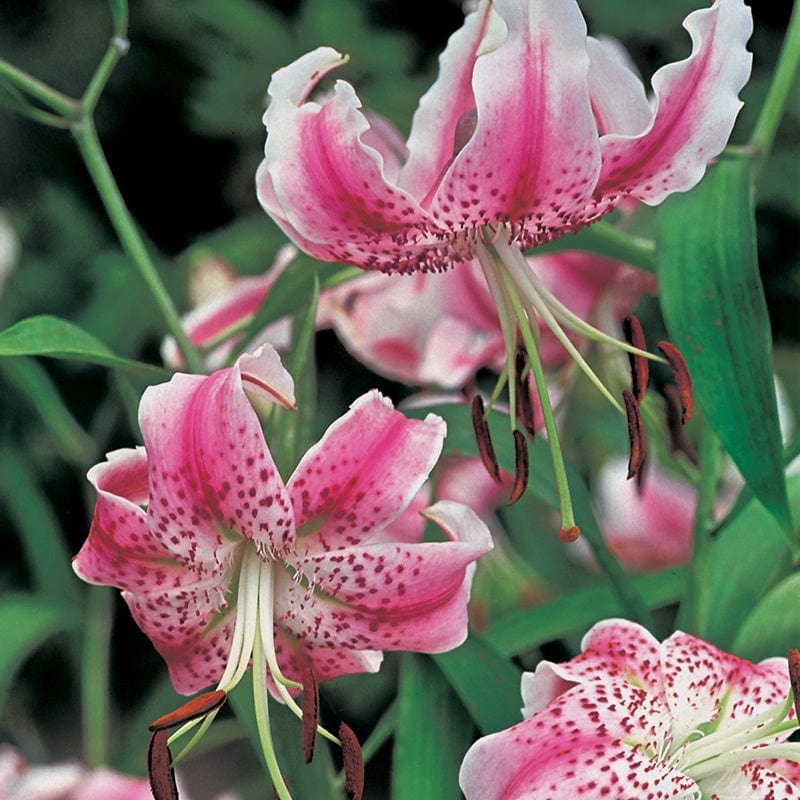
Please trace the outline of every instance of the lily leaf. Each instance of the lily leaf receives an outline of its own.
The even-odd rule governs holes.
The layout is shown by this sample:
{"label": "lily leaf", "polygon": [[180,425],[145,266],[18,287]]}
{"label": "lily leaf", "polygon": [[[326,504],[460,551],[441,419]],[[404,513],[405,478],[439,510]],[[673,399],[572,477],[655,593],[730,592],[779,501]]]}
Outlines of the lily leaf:
{"label": "lily leaf", "polygon": [[457,778],[460,764],[472,740],[472,723],[444,677],[428,658],[408,652],[402,658],[399,688],[399,711],[394,743],[392,775],[392,800],[457,800],[461,797]]}
{"label": "lily leaf", "polygon": [[483,734],[495,732],[519,722],[521,671],[478,636],[470,634],[465,642],[454,650],[432,656],[435,662],[445,675],[450,684]]}
{"label": "lily leaf", "polygon": [[785,655],[789,648],[797,648],[800,643],[800,616],[796,613],[800,603],[800,573],[795,573],[782,581],[765,596],[760,601],[746,618],[736,638],[733,650],[749,660],[758,661],[772,656]]}
{"label": "lily leaf", "polygon": [[657,259],[662,308],[672,341],[682,350],[693,379],[695,397],[708,422],[736,464],[751,490],[792,538],[791,521],[785,489],[781,438],[771,366],[771,341],[769,320],[757,262],[753,196],[753,161],[740,158],[723,158],[692,192],[674,196],[662,206]]}
{"label": "lily leaf", "polygon": [[167,370],[141,362],[116,356],[98,339],[72,323],[49,315],[41,315],[24,319],[0,333],[0,356],[48,356],[96,364],[122,370],[145,379],[163,381],[171,375]]}
{"label": "lily leaf", "polygon": [[5,597],[0,604],[0,630],[4,639],[0,648],[0,710],[4,706],[6,697],[16,671],[34,651],[52,636],[70,628],[73,624],[74,618],[63,605],[40,599],[34,596]]}

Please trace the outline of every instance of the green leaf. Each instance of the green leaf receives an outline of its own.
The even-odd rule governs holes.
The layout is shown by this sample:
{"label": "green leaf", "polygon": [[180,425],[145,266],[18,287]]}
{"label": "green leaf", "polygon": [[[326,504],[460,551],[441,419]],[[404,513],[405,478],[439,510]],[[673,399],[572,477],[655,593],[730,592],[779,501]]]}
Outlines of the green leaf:
{"label": "green leaf", "polygon": [[47,498],[40,489],[23,456],[9,441],[0,450],[0,485],[5,509],[16,529],[38,594],[66,610],[70,607],[76,611],[80,602],[77,579],[70,567],[70,555],[65,544],[57,518]]}
{"label": "green leaf", "polygon": [[116,356],[100,341],[90,334],[69,322],[49,315],[42,315],[24,319],[0,333],[0,356],[28,356],[35,355],[56,357],[101,365],[122,370],[146,379],[164,380],[171,375],[167,370],[141,362]]}
{"label": "green leaf", "polygon": [[800,573],[795,573],[782,581],[776,586],[758,603],[745,620],[736,637],[733,648],[734,652],[750,660],[759,661],[772,656],[785,655],[790,648],[798,648],[800,644],[800,616],[798,612],[800,605]]}
{"label": "green leaf", "polygon": [[461,796],[458,786],[458,772],[465,753],[472,741],[472,723],[442,674],[426,657],[407,652],[402,659],[399,687],[399,712],[394,744],[392,774],[392,800],[458,800]]}
{"label": "green leaf", "polygon": [[65,404],[54,381],[40,363],[32,358],[20,357],[3,361],[0,365],[0,370],[4,376],[22,396],[25,402],[35,408],[45,425],[49,451],[54,447],[64,459],[82,468],[91,460],[95,451],[95,445],[92,439],[80,425]]}
{"label": "green leaf", "polygon": [[658,273],[662,307],[670,335],[686,359],[692,377],[696,399],[707,420],[758,499],[772,513],[789,536],[793,537],[783,475],[781,436],[771,366],[770,325],[758,270],[753,202],[752,161],[741,159],[724,159],[710,170],[702,182],[690,193],[674,195],[662,206],[658,251]]}
{"label": "green leaf", "polygon": [[12,683],[15,673],[25,660],[49,638],[72,627],[76,619],[63,605],[31,596],[5,597],[0,603],[0,635],[2,639],[0,650],[0,710],[4,707],[7,694]]}
{"label": "green leaf", "polygon": [[[504,656],[508,657],[529,651],[546,643],[575,633],[584,634],[589,627],[605,618],[620,616],[624,611],[619,599],[607,584],[573,591],[556,600],[514,612],[491,626],[483,635],[484,640]],[[644,576],[639,576],[633,579],[649,608],[655,609],[679,601],[683,595],[687,580],[687,569],[683,567]]]}
{"label": "green leaf", "polygon": [[492,647],[475,634],[471,634],[461,646],[450,652],[434,655],[433,659],[461,700],[469,714],[484,734],[504,729],[520,721],[520,691],[521,671]]}
{"label": "green leaf", "polygon": [[[691,632],[712,642],[723,649],[731,649],[741,626],[752,610],[772,587],[786,575],[791,565],[791,553],[781,529],[773,517],[758,502],[752,501],[727,523],[709,545],[706,557],[706,579],[698,584],[695,613],[697,629]],[[787,483],[792,512],[800,513],[800,475],[793,475]]]}

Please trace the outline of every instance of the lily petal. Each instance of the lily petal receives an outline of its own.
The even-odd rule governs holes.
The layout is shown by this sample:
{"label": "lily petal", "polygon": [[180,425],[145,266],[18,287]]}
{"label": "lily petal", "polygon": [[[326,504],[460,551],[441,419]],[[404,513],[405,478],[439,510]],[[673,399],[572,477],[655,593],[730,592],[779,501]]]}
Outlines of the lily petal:
{"label": "lily petal", "polygon": [[[332,97],[323,103],[307,102],[299,107],[287,99],[274,99],[264,117],[268,132],[264,158],[256,177],[259,199],[264,207],[303,249],[321,260],[347,262],[367,268],[409,270],[427,248],[404,243],[411,234],[421,234],[431,221],[411,195],[389,183],[384,175],[382,154],[360,140],[370,127],[353,88],[345,82],[337,81]],[[283,70],[294,70],[297,62]]]}
{"label": "lily petal", "polygon": [[522,678],[523,716],[528,717],[541,711],[554,699],[576,684],[613,679],[628,681],[647,688],[653,697],[663,698],[663,688],[660,670],[661,664],[661,645],[644,627],[622,619],[609,619],[598,623],[589,630],[581,642],[581,653],[566,663],[555,663],[544,660],[538,664],[534,673],[524,673]]}
{"label": "lily petal", "polygon": [[221,370],[208,377],[176,374],[169,383],[148,387],[140,404],[140,423],[150,464],[150,529],[180,562],[200,573],[217,570],[229,557],[235,541],[231,531],[253,541],[266,552],[283,551],[293,543],[293,524],[291,504],[263,436],[258,418],[245,393],[244,388],[273,400],[291,393],[291,381],[272,349],[264,347],[252,356],[242,356],[232,369]]}
{"label": "lily petal", "polygon": [[[508,31],[505,42],[476,58],[472,83],[477,107],[477,127],[444,176],[431,205],[431,212],[443,226],[454,227],[478,225],[497,220],[531,220],[526,246],[546,237],[546,230],[570,225],[589,200],[600,169],[599,148],[589,97],[587,81],[586,25],[574,0],[539,0],[535,4],[513,0],[495,0],[493,7],[505,23]],[[514,80],[498,80],[498,75],[513,74]]]}
{"label": "lily petal", "polygon": [[463,642],[467,632],[466,607],[475,560],[491,549],[491,537],[484,523],[468,507],[449,501],[441,501],[426,511],[426,516],[442,526],[451,541],[416,544],[378,543],[311,555],[296,565],[314,592],[285,575],[276,592],[276,620],[302,641],[313,645],[356,650],[407,650],[423,652],[444,652]]}
{"label": "lily petal", "polygon": [[590,66],[588,75],[591,104],[600,134],[639,135],[649,125],[652,115],[652,110],[646,96],[644,86],[634,69],[627,54],[616,40],[588,37],[587,44]]}
{"label": "lily petal", "polygon": [[664,66],[655,73],[652,80],[655,98],[655,107],[649,126],[636,136],[618,130],[601,137],[602,169],[595,192],[597,199],[630,195],[652,205],[659,203],[670,193],[688,190],[700,180],[709,161],[721,152],[728,140],[741,104],[737,96],[750,75],[752,56],[744,48],[752,32],[751,11],[739,0],[716,0],[712,8],[695,11],[686,18],[684,25],[691,35],[693,46],[691,55],[685,60]]}
{"label": "lily petal", "polygon": [[413,118],[408,143],[409,155],[398,184],[416,198],[423,199],[434,189],[443,172],[466,142],[456,142],[460,122],[463,128],[464,115],[477,108],[472,86],[472,74],[479,49],[492,20],[499,22],[497,15],[492,13],[492,4],[484,0],[478,9],[466,16],[462,27],[450,36],[446,47],[439,57],[439,75],[429,90],[422,96]]}
{"label": "lily petal", "polygon": [[297,556],[356,545],[399,516],[410,503],[428,476],[440,453],[446,427],[444,421],[432,414],[424,420],[409,419],[394,409],[390,401],[375,390],[354,401],[348,412],[332,424],[319,442],[307,451],[287,484],[294,508],[298,537]]}
{"label": "lily petal", "polygon": [[506,730],[481,738],[467,752],[460,771],[459,782],[467,800],[551,800],[555,798],[608,798],[612,800],[629,800],[633,797],[646,797],[655,800],[700,797],[696,782],[647,756],[645,749],[661,740],[667,721],[662,710],[644,690],[623,682],[613,680],[604,684],[592,683],[576,687],[557,698],[544,711]]}
{"label": "lily petal", "polygon": [[100,585],[108,584],[134,591],[145,591],[172,585],[183,575],[183,568],[173,558],[169,549],[148,530],[146,513],[140,506],[148,501],[148,465],[144,448],[116,450],[107,455],[107,461],[97,465],[89,471],[88,478],[97,491],[97,500],[89,536],[73,560],[73,569],[83,580]]}
{"label": "lily petal", "polygon": [[162,591],[138,594],[124,591],[122,595],[135,621],[167,663],[172,684],[178,693],[188,695],[216,683],[222,675],[228,659],[234,624],[234,607],[226,606],[225,591],[235,577],[234,565],[227,565],[210,579],[191,583]]}
{"label": "lily petal", "polygon": [[774,658],[755,664],[721,651],[704,641],[678,631],[664,642],[662,670],[667,702],[674,716],[673,728],[677,738],[683,739],[700,724],[715,718],[715,730],[723,730],[734,721],[753,716],[781,703],[786,697],[789,690],[788,671],[785,658]]}
{"label": "lily petal", "polygon": [[712,797],[718,800],[740,800],[745,797],[749,800],[796,800],[800,794],[797,783],[775,771],[765,764],[754,761],[727,771],[721,775],[712,776],[699,782],[704,797]]}

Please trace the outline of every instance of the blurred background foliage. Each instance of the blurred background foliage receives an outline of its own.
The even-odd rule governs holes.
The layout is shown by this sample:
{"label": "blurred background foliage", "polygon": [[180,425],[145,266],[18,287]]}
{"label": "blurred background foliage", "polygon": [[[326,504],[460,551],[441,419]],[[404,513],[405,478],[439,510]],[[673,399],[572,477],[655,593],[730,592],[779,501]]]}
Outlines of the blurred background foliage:
{"label": "blurred background foliage", "polygon": [[[182,309],[186,307],[187,269],[201,248],[213,248],[241,272],[260,273],[285,239],[257,205],[252,178],[263,153],[265,90],[271,71],[323,43],[350,54],[350,62],[336,74],[354,83],[365,106],[384,114],[406,134],[419,97],[436,76],[436,57],[463,16],[460,3],[443,0],[273,0],[135,0],[131,3],[130,52],[116,69],[95,114],[100,137],[123,194],[158,259],[161,274]],[[134,414],[142,384],[100,368],[53,360],[6,359],[0,362],[0,523],[4,545],[0,590],[19,604],[4,603],[0,625],[28,623],[29,645],[19,647],[27,668],[0,688],[0,740],[14,741],[33,758],[74,757],[80,724],[77,670],[85,597],[67,563],[86,535],[92,506],[84,471],[107,451],[139,440]],[[0,110],[0,205],[21,240],[20,255],[0,294],[0,329],[32,314],[51,313],[73,321],[105,342],[115,353],[158,363],[162,330],[155,308],[119,247],[69,135]],[[800,85],[796,85],[776,146],[760,180],[757,215],[761,267],[776,345],[775,359],[797,418],[800,378],[795,369],[800,330]],[[5,0],[0,6],[0,56],[70,95],[80,96],[106,46],[112,25],[103,0]],[[113,707],[127,724],[117,729],[111,755],[117,767],[140,772],[146,722],[175,703],[160,660],[124,612],[115,615],[111,666]],[[646,79],[661,64],[686,56],[689,39],[679,25],[696,0],[638,4],[634,13],[628,0],[583,0],[590,32],[616,36],[626,44]],[[349,358],[331,333],[318,336],[319,432],[361,392],[377,384],[397,401],[410,390],[371,375]],[[733,141],[746,142],[767,87],[791,8],[790,2],[755,2],[754,69]],[[335,681],[324,697],[337,716],[355,720],[360,731],[369,731],[394,692],[398,659],[390,658],[380,676]],[[552,566],[554,585],[574,585],[579,568],[542,553],[532,530],[522,552]],[[238,754],[236,729],[222,725],[212,728],[220,746]],[[551,528],[551,523],[520,506],[513,514],[527,513],[527,527]],[[591,417],[595,440],[603,438],[602,415]],[[545,552],[554,538],[541,531]]]}

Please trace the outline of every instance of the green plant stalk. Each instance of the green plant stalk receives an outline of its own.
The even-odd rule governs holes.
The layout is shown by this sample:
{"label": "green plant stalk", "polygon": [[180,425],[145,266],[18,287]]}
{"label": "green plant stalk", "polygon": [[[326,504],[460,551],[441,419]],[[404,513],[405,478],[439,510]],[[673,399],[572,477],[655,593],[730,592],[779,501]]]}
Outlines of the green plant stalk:
{"label": "green plant stalk", "polygon": [[0,77],[4,77],[13,85],[66,119],[74,119],[80,114],[80,104],[76,100],[61,93],[39,80],[4,60],[0,58]]}
{"label": "green plant stalk", "polygon": [[699,630],[698,603],[702,589],[702,584],[708,568],[708,559],[716,525],[714,511],[716,495],[723,455],[722,446],[713,431],[706,425],[700,442],[698,496],[693,527],[693,552],[689,570],[689,581],[686,597],[679,612],[678,626],[691,632]]}
{"label": "green plant stalk", "polygon": [[109,675],[110,641],[112,614],[112,594],[109,588],[92,586],[88,589],[85,615],[86,623],[81,662],[81,691],[84,761],[90,767],[95,768],[108,764],[108,745],[110,740],[109,709]]}
{"label": "green plant stalk", "polygon": [[781,50],[770,87],[752,134],[749,145],[762,165],[768,158],[789,97],[795,83],[800,65],[800,2],[795,2],[786,35]]}
{"label": "green plant stalk", "polygon": [[102,150],[93,121],[88,117],[72,126],[73,137],[100,196],[110,220],[126,252],[136,267],[161,313],[182,354],[187,367],[194,372],[203,372],[203,365],[199,355],[190,342],[182,326],[177,310],[160,277],[127,208]]}

